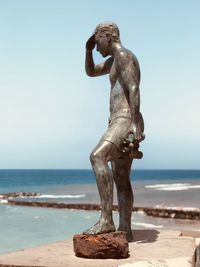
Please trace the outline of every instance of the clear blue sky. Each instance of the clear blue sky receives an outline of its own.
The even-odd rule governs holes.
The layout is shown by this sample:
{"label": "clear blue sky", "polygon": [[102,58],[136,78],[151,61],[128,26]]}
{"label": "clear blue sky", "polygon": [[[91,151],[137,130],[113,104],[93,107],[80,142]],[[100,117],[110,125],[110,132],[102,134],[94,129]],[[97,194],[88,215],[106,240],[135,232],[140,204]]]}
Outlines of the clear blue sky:
{"label": "clear blue sky", "polygon": [[[200,27],[200,1],[190,0],[161,1],[157,0],[126,0],[122,1],[108,0],[97,1],[87,0],[82,1],[52,0],[0,0],[0,123],[1,127],[0,136],[0,168],[90,168],[89,155],[106,129],[109,112],[109,85],[108,76],[93,78],[88,77],[84,72],[85,43],[98,23],[109,20],[117,23],[120,29],[122,43],[137,56],[140,63],[142,76],[141,87],[141,110],[144,116],[146,138],[141,147],[145,158],[132,164],[134,168],[200,168],[200,41],[199,31]],[[101,57],[95,54],[96,62],[101,62]]]}

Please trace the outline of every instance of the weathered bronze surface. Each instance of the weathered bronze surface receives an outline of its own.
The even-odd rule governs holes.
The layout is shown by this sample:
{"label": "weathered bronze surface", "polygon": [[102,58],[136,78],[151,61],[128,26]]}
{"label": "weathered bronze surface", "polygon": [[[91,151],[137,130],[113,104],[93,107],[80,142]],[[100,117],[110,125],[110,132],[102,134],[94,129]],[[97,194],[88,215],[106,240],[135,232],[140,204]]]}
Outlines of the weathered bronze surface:
{"label": "weathered bronze surface", "polygon": [[[111,22],[106,22],[98,25],[95,30],[94,34],[89,38],[86,44],[86,51],[85,68],[87,75],[93,77],[108,74],[111,86],[110,101],[110,118],[108,128],[96,147],[92,152],[90,156],[91,163],[95,174],[101,201],[101,215],[99,221],[89,229],[84,232],[84,234],[97,234],[115,231],[115,228],[112,217],[113,193],[113,180],[116,184],[118,197],[119,213],[119,225],[118,230],[127,232],[128,242],[133,240],[131,228],[131,215],[133,203],[133,194],[130,179],[130,175],[131,165],[134,158],[138,159],[142,158],[142,152],[138,151],[140,142],[144,139],[144,124],[142,116],[140,112],[140,94],[139,90],[140,78],[140,70],[138,61],[134,54],[123,46],[120,40],[118,26]],[[95,65],[93,59],[93,49],[96,47],[103,57],[111,56],[105,62]],[[111,171],[107,162],[111,162]]]}

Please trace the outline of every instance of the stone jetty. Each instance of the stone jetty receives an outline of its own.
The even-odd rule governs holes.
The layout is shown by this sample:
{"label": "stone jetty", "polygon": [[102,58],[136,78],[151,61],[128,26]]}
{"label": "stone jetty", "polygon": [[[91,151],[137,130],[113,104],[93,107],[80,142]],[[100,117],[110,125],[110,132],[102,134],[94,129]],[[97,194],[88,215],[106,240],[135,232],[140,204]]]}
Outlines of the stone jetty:
{"label": "stone jetty", "polygon": [[[15,200],[12,198],[18,198],[35,197],[41,195],[40,193],[32,192],[13,192],[15,193],[0,194],[0,199],[8,200],[5,202],[11,205],[15,205],[35,207],[53,208],[62,209],[67,209],[88,210],[99,210],[101,209],[99,204],[75,203],[61,203],[55,202],[33,201]],[[183,219],[196,220],[200,220],[200,208],[183,208],[163,207],[133,207],[133,211],[136,212],[142,211],[143,212],[149,216],[165,218]],[[118,210],[118,205],[113,205],[113,210],[116,211]]]}

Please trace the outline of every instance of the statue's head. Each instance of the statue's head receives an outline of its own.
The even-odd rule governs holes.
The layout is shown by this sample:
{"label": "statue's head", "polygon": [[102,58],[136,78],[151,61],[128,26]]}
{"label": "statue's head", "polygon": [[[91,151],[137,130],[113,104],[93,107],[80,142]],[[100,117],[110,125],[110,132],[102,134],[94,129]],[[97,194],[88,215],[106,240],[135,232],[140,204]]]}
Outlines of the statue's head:
{"label": "statue's head", "polygon": [[104,57],[108,55],[109,55],[109,51],[111,43],[115,42],[116,43],[120,43],[120,37],[119,30],[116,24],[112,22],[103,22],[105,23],[100,23],[96,28],[94,33],[95,37],[95,41],[97,45],[97,51],[99,51]]}
{"label": "statue's head", "polygon": [[117,25],[115,23],[111,22],[106,22],[98,24],[96,28],[94,33],[95,35],[95,40],[98,40],[100,37],[105,36],[110,40],[114,42],[120,42],[119,34],[119,30]]}

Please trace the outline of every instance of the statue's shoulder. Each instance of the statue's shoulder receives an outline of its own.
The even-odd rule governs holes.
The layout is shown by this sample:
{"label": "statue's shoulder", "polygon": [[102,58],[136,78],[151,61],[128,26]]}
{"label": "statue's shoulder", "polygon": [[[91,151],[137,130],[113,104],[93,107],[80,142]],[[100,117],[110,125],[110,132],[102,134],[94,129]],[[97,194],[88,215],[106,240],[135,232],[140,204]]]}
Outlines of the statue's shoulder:
{"label": "statue's shoulder", "polygon": [[125,59],[127,60],[127,58],[135,60],[137,60],[137,59],[134,53],[130,50],[122,46],[118,51],[118,58]]}
{"label": "statue's shoulder", "polygon": [[127,58],[130,64],[132,64],[136,67],[139,68],[139,62],[136,56],[133,52],[128,49],[125,48]]}
{"label": "statue's shoulder", "polygon": [[130,50],[126,48],[125,48],[127,55],[128,56],[132,59],[138,61],[136,55]]}
{"label": "statue's shoulder", "polygon": [[128,49],[124,47],[122,47],[118,52],[118,54],[116,58],[116,65],[118,65],[118,67],[125,68],[123,67],[128,66],[132,65],[137,66],[139,67],[139,63],[137,59],[137,58],[133,52]]}

